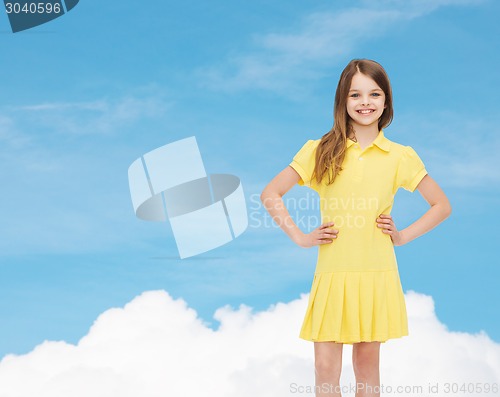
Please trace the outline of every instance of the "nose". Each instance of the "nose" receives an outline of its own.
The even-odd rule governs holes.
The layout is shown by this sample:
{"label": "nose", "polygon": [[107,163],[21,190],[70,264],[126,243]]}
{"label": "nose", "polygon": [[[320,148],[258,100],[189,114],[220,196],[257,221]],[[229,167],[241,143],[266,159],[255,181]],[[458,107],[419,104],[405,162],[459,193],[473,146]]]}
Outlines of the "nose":
{"label": "nose", "polygon": [[361,105],[366,106],[368,106],[370,103],[370,97],[368,96],[363,96],[361,101]]}

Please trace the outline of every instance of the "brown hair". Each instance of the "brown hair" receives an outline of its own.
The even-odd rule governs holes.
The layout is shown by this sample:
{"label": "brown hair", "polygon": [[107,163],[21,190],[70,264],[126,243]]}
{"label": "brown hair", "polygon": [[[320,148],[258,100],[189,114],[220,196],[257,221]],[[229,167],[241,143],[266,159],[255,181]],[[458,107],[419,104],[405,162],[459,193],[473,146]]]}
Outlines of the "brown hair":
{"label": "brown hair", "polygon": [[313,174],[319,185],[328,172],[328,184],[332,184],[339,172],[343,169],[341,166],[344,160],[347,141],[349,133],[353,132],[350,122],[350,117],[347,112],[347,101],[352,79],[355,74],[359,72],[373,79],[378,86],[382,89],[385,95],[385,108],[378,122],[379,131],[388,126],[391,122],[393,118],[392,92],[389,79],[385,71],[381,65],[373,60],[363,59],[354,59],[346,66],[341,75],[336,91],[334,107],[334,124],[331,130],[323,136],[317,148],[315,160],[316,160],[315,167]]}

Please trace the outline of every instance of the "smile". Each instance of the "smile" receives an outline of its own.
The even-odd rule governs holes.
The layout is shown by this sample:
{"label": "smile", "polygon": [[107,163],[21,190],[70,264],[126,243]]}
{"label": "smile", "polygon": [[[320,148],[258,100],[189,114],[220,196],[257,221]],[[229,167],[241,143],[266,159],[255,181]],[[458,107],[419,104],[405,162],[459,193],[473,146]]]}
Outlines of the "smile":
{"label": "smile", "polygon": [[361,109],[363,110],[359,110],[355,111],[361,114],[370,114],[374,112],[376,110],[370,109]]}

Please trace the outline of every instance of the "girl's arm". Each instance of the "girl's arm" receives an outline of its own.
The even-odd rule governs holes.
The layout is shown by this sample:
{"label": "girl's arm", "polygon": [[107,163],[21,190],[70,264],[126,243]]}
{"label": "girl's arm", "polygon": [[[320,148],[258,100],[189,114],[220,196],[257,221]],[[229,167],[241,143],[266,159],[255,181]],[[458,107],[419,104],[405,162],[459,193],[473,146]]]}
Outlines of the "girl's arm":
{"label": "girl's arm", "polygon": [[260,198],[266,210],[268,211],[272,218],[291,239],[293,241],[301,247],[310,247],[321,244],[327,244],[332,242],[336,237],[338,230],[330,228],[335,224],[332,222],[323,224],[308,234],[303,233],[293,220],[284,204],[282,197],[301,179],[300,175],[289,165],[275,177],[265,188],[262,192]]}
{"label": "girl's arm", "polygon": [[431,230],[448,217],[451,213],[451,206],[447,197],[435,180],[426,174],[417,187],[418,190],[431,207],[416,221],[401,231],[398,232],[390,215],[380,215],[377,219],[378,226],[382,228],[383,233],[390,234],[394,245],[403,245],[417,238]]}

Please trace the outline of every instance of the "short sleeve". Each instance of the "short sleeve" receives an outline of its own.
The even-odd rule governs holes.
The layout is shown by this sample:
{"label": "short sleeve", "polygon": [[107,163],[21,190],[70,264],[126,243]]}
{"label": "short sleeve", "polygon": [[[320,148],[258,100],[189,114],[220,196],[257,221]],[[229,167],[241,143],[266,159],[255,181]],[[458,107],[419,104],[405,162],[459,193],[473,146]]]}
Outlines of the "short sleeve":
{"label": "short sleeve", "polygon": [[424,163],[413,148],[409,146],[405,146],[403,153],[398,166],[397,177],[397,188],[401,187],[413,193],[420,182],[427,173]]}
{"label": "short sleeve", "polygon": [[311,180],[315,165],[315,149],[319,141],[309,140],[302,147],[296,154],[293,158],[292,162],[289,165],[300,175],[301,179],[298,183],[300,185],[310,185]]}

